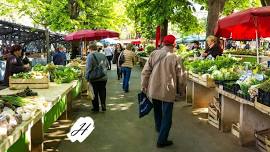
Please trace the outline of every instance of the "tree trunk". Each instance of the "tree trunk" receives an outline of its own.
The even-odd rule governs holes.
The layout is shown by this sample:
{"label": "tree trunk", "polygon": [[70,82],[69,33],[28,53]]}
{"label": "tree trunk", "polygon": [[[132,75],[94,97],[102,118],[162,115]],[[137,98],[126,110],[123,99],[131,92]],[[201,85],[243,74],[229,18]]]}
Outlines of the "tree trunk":
{"label": "tree trunk", "polygon": [[263,7],[264,6],[270,6],[270,0],[260,0]]}
{"label": "tree trunk", "polygon": [[165,19],[162,24],[161,27],[161,36],[160,39],[162,43],[164,37],[167,35],[168,35],[168,21],[169,20]]}
{"label": "tree trunk", "polygon": [[219,18],[219,14],[222,12],[223,12],[224,7],[226,0],[208,0],[208,10],[207,25],[206,36],[212,35],[214,34],[214,30],[217,22]]}
{"label": "tree trunk", "polygon": [[69,0],[69,6],[70,18],[72,19],[76,19],[79,15],[80,9],[78,4],[76,0]]}

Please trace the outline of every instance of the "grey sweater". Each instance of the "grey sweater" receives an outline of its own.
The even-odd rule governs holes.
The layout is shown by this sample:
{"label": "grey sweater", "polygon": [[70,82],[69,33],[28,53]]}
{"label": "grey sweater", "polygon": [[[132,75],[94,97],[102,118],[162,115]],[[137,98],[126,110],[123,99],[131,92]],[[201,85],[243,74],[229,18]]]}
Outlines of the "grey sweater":
{"label": "grey sweater", "polygon": [[[86,70],[86,80],[90,81],[89,74],[90,76],[90,74],[99,63],[103,68],[106,75],[103,77],[99,79],[93,81],[91,82],[103,81],[107,81],[108,77],[107,79],[107,69],[109,64],[108,63],[106,56],[104,54],[94,51],[96,52],[89,53],[87,57]],[[96,55],[97,61],[95,59],[93,55],[94,53],[95,57]]]}

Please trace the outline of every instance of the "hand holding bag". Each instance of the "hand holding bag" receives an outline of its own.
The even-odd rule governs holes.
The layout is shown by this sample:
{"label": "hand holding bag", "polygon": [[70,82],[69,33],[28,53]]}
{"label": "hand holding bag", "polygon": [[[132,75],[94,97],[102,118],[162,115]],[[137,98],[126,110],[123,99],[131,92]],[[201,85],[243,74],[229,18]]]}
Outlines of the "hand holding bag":
{"label": "hand holding bag", "polygon": [[138,94],[139,110],[139,118],[141,118],[149,113],[153,107],[153,106],[152,102],[148,99],[147,95],[143,92],[141,92]]}

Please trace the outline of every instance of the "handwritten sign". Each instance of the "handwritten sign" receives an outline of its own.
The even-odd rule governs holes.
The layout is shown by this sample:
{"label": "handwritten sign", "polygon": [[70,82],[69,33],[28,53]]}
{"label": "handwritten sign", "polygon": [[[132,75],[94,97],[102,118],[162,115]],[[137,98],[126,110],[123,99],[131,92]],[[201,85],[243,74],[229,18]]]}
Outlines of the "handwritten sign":
{"label": "handwritten sign", "polygon": [[83,142],[91,133],[94,129],[94,122],[92,118],[90,117],[82,117],[78,119],[72,127],[70,131],[67,135],[71,142],[75,142],[77,139],[79,142]]}

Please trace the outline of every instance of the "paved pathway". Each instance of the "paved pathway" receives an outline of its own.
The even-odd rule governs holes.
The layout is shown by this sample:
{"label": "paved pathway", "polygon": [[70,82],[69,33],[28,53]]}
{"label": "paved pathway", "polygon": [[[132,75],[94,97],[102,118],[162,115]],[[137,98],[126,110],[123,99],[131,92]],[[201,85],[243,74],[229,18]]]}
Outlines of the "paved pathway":
{"label": "paved pathway", "polygon": [[164,149],[160,149],[156,148],[156,138],[157,134],[155,133],[154,126],[153,113],[142,119],[138,119],[137,108],[137,94],[140,87],[140,68],[136,68],[132,73],[131,83],[130,84],[131,88],[129,93],[122,93],[120,82],[116,78],[116,74],[115,70],[109,72],[109,79],[107,87],[108,92],[107,101],[108,109],[106,113],[102,113],[94,114],[90,112],[91,106],[90,101],[83,99],[76,101],[73,112],[73,121],[83,116],[91,116],[95,122],[95,129],[91,135],[82,143],[76,142],[77,143],[72,143],[65,138],[56,150],[55,148],[54,151],[68,152],[164,152],[234,152],[252,152],[256,151],[254,147],[250,148],[243,148],[239,146],[236,138],[229,133],[222,133],[205,122],[199,120],[191,114],[191,107],[186,106],[184,102],[177,102],[175,105],[173,119],[173,126],[169,137],[174,141],[175,145]]}

